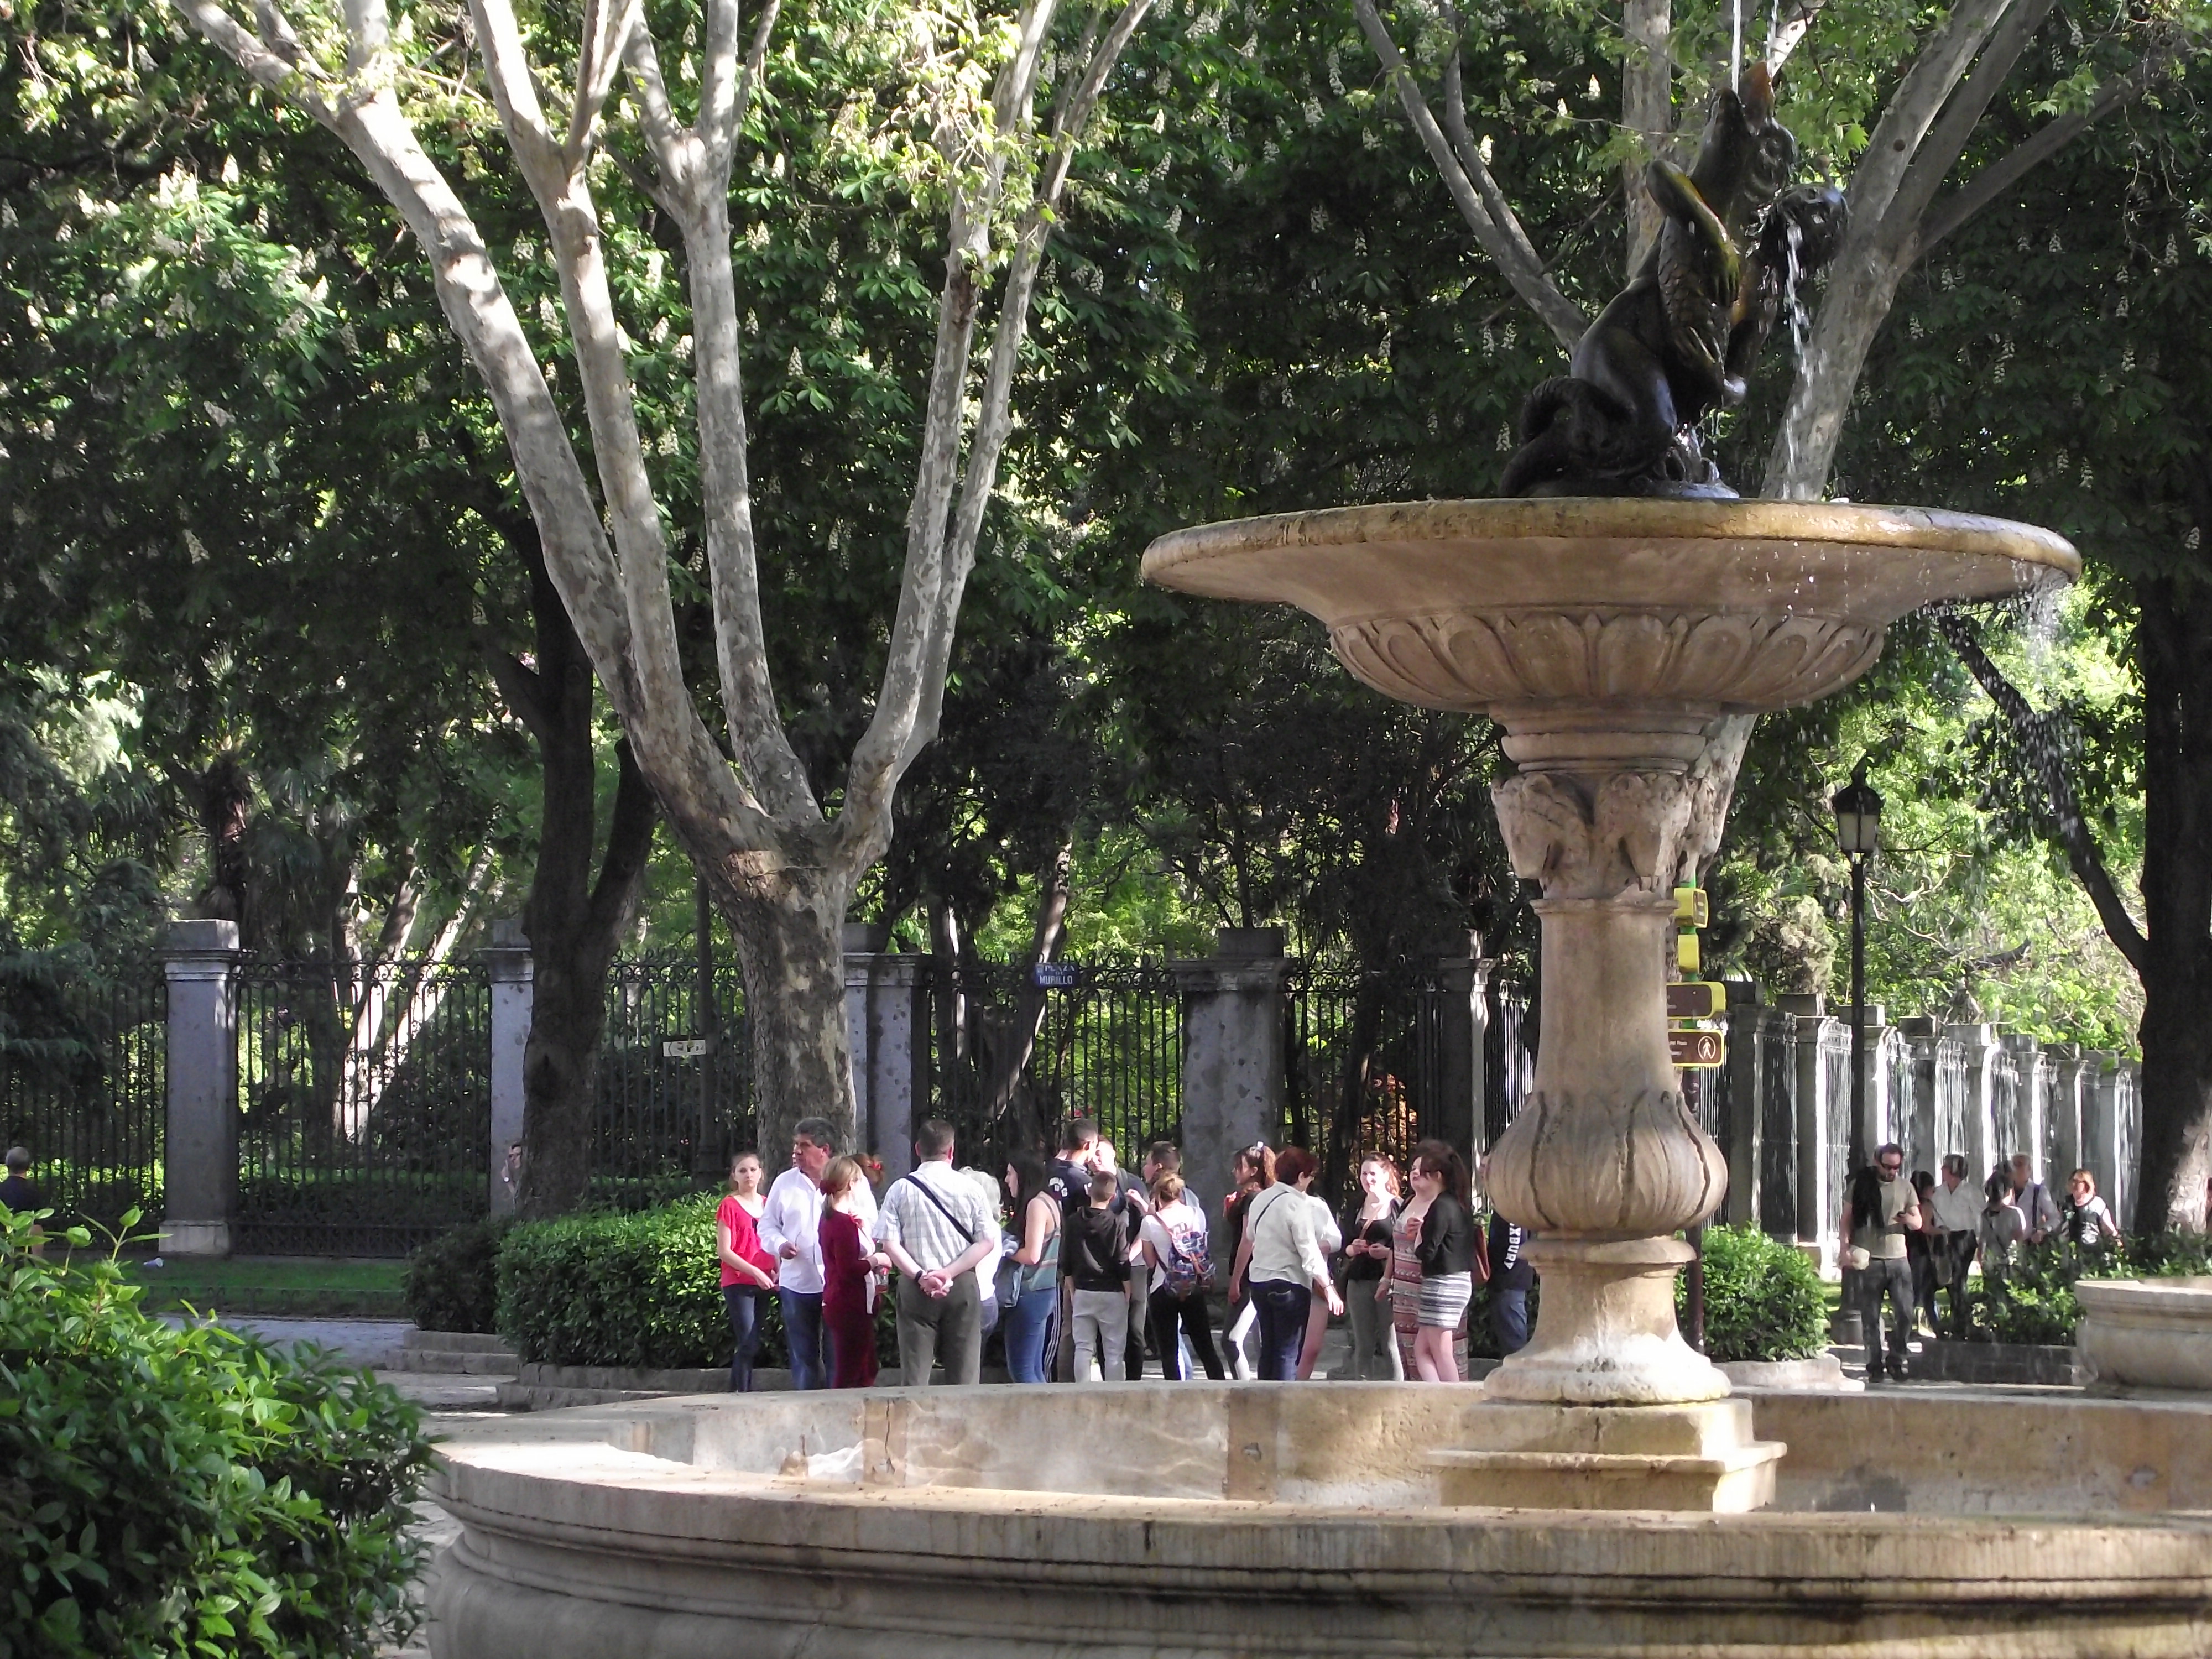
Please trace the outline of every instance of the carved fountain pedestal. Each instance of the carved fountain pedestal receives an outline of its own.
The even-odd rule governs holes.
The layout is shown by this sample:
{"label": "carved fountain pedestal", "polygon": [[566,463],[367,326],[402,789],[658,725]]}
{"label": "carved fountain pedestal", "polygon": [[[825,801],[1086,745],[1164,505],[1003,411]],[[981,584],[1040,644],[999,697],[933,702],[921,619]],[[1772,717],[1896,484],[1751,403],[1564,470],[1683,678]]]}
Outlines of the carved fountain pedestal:
{"label": "carved fountain pedestal", "polygon": [[2048,532],[1967,514],[1846,504],[1574,498],[1425,502],[1285,515],[1194,528],[1161,538],[1144,557],[1147,579],[1194,594],[1296,604],[1324,622],[1344,665],[1385,695],[1425,706],[1486,713],[1501,725],[1516,773],[1493,787],[1498,822],[1516,872],[1540,885],[1542,1038],[1532,1094],[1489,1155],[1488,1191],[1503,1214],[1540,1235],[1528,1249],[1543,1284],[1532,1341],[1490,1375],[1481,1443],[1438,1454],[1448,1502],[1457,1489],[1556,1506],[1749,1509],[1768,1502],[1782,1446],[1752,1439],[1748,1408],[1675,1327],[1674,1279],[1692,1252],[1676,1235],[1716,1212],[1726,1189],[1723,1157],[1686,1108],[1668,1046],[1664,1006],[1674,886],[1692,882],[1718,845],[1749,720],[1736,718],[1811,701],[1846,685],[1873,664],[1889,623],[1930,601],[1991,598],[2063,584],[2079,573],[2074,550]]}

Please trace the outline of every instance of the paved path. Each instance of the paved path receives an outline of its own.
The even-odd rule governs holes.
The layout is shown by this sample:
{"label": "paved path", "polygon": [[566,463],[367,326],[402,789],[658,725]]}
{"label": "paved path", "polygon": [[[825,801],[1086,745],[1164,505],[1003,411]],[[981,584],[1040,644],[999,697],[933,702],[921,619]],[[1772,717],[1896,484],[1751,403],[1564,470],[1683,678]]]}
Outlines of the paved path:
{"label": "paved path", "polygon": [[[273,1344],[287,1345],[309,1341],[339,1353],[355,1364],[374,1367],[387,1363],[398,1356],[405,1334],[416,1328],[407,1320],[299,1318],[230,1314],[216,1316],[212,1322],[258,1336]],[[182,1316],[168,1315],[169,1323],[184,1324]]]}

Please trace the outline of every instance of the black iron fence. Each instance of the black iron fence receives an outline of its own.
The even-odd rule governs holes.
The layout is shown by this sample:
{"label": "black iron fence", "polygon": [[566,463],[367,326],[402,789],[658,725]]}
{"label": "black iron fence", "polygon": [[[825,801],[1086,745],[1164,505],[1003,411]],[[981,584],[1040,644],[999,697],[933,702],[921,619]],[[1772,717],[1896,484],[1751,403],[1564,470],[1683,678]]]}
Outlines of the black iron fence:
{"label": "black iron fence", "polygon": [[1184,1005],[1178,979],[1162,963],[1048,964],[1042,969],[965,963],[925,976],[930,1113],[953,1124],[964,1162],[995,1170],[1015,1146],[1042,1146],[1070,1118],[1091,1118],[1133,1166],[1144,1146],[1180,1134]]}
{"label": "black iron fence", "polygon": [[618,962],[610,970],[598,1065],[590,1190],[594,1200],[623,1207],[644,1207],[713,1184],[723,1176],[733,1152],[755,1143],[757,1115],[740,975],[733,959],[713,963],[711,995],[702,994],[702,976],[696,958],[671,957]]}
{"label": "black iron fence", "polygon": [[487,1153],[489,1134],[489,981],[483,967],[471,963],[404,960],[378,965],[247,958],[237,976],[237,1071],[240,1107],[240,1179],[234,1229],[234,1248],[246,1254],[400,1255],[453,1225],[483,1214],[488,1204]]}
{"label": "black iron fence", "polygon": [[33,1152],[33,1180],[61,1226],[86,1223],[112,1231],[133,1207],[144,1212],[149,1230],[161,1216],[166,1042],[166,981],[158,963],[98,976],[11,975],[0,988],[0,1144],[27,1146]]}
{"label": "black iron fence", "polygon": [[[234,1240],[246,1253],[397,1254],[485,1211],[489,1196],[490,984],[481,963],[407,960],[375,968],[247,957],[234,981],[240,1170]],[[916,1110],[954,1123],[966,1162],[995,1169],[1014,1146],[1044,1144],[1069,1117],[1091,1117],[1133,1164],[1152,1141],[1181,1139],[1188,1000],[1182,979],[1161,962],[1050,964],[1042,975],[1000,964],[924,965],[914,994]],[[696,957],[621,961],[610,971],[597,1072],[591,1190],[594,1201],[635,1208],[714,1184],[734,1149],[754,1145],[757,1120],[741,978],[733,959],[712,963],[710,995]],[[135,1204],[159,1220],[165,1096],[165,981],[155,963],[121,976],[54,987],[0,1024],[0,1108],[8,1139],[37,1147],[40,1185],[64,1211],[108,1224]],[[1377,1148],[1402,1161],[1436,1122],[1443,1088],[1445,981],[1413,967],[1369,973],[1291,963],[1285,970],[1283,1036],[1286,1109],[1280,1136],[1323,1157],[1325,1191],[1348,1193],[1358,1153]],[[1485,1066],[1486,1143],[1508,1122],[1527,1081],[1524,1006],[1510,990],[1492,992]]]}

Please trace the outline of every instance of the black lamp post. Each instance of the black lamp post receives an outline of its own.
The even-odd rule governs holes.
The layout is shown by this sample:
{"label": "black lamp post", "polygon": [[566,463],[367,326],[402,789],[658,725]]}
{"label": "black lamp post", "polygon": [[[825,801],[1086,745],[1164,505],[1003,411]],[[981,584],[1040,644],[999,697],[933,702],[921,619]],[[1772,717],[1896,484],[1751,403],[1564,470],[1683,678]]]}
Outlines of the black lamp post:
{"label": "black lamp post", "polygon": [[1854,1172],[1865,1166],[1868,1158],[1865,1097],[1864,1032],[1865,1029],[1864,917],[1865,871],[1877,848],[1881,799],[1865,780],[1866,761],[1863,758],[1855,768],[1850,782],[1832,798],[1839,848],[1850,861],[1852,878],[1851,908],[1852,1051],[1850,1132],[1850,1170]]}

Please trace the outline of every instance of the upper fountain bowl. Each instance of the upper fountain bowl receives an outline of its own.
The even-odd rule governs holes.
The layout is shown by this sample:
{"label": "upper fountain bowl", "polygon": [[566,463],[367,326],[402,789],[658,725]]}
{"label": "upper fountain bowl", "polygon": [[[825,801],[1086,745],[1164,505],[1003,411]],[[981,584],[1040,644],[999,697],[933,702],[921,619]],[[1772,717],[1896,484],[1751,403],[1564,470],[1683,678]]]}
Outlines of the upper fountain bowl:
{"label": "upper fountain bowl", "polygon": [[1363,681],[1397,700],[1473,712],[1570,702],[1748,713],[1805,703],[1847,685],[1875,660],[1887,625],[1930,602],[1991,599],[2058,587],[2079,576],[2080,557],[2066,540],[2039,527],[1942,510],[1844,503],[1606,498],[1435,501],[1287,514],[1194,527],[1160,537],[1144,554],[1144,577],[1168,587],[1212,597],[1295,604],[1327,624],[1338,657]]}

